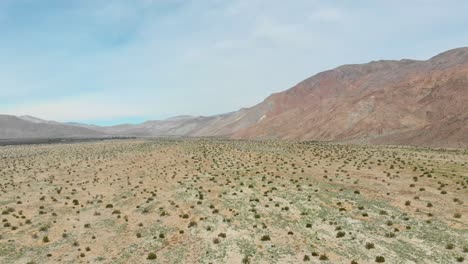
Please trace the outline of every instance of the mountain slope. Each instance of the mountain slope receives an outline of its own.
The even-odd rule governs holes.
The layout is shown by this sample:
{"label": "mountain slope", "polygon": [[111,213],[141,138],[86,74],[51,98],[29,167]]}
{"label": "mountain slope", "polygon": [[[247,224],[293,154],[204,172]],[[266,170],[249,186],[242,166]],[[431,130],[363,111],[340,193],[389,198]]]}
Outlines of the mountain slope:
{"label": "mountain slope", "polygon": [[129,125],[106,128],[102,131],[113,134],[117,133],[141,136],[222,136],[240,139],[283,139],[363,142],[372,143],[442,146],[468,146],[468,111],[467,107],[468,97],[468,48],[459,48],[442,53],[426,61],[407,60],[393,61],[376,61],[364,64],[346,65],[320,73],[283,92],[271,95],[261,103],[253,107],[222,115],[207,117],[194,117],[186,116],[160,121],[149,121],[139,125]]}
{"label": "mountain slope", "polygon": [[65,125],[49,121],[40,122],[39,120],[28,116],[29,121],[19,117],[4,115],[0,115],[0,139],[10,139],[33,138],[66,138],[75,137],[79,138],[86,137],[101,137],[106,135],[104,133],[84,128]]}
{"label": "mountain slope", "polygon": [[[468,48],[459,48],[442,53],[426,61],[408,60],[384,60],[361,64],[345,65],[318,74],[305,80],[288,90],[271,95],[262,102],[250,108],[244,108],[234,112],[213,116],[181,116],[159,121],[149,121],[135,125],[128,124],[109,127],[102,127],[68,122],[64,128],[51,121],[46,121],[30,117],[23,117],[27,122],[39,124],[60,126],[49,128],[55,132],[48,135],[44,127],[42,136],[89,134],[103,134],[125,136],[177,136],[200,137],[212,136],[239,139],[284,139],[329,141],[457,147],[468,147]],[[7,127],[0,119],[0,137]],[[85,129],[77,131],[68,127]],[[9,136],[14,136],[15,132],[9,131]],[[28,129],[16,132],[22,134]]]}
{"label": "mountain slope", "polygon": [[399,61],[381,61],[358,65],[345,65],[332,70],[320,73],[300,83],[296,86],[284,92],[272,95],[259,105],[267,105],[263,108],[268,110],[258,113],[259,106],[249,109],[264,117],[246,128],[233,132],[233,138],[275,138],[284,139],[350,141],[395,144],[411,144],[439,146],[468,146],[468,48],[460,48],[443,53],[426,61],[403,60]]}

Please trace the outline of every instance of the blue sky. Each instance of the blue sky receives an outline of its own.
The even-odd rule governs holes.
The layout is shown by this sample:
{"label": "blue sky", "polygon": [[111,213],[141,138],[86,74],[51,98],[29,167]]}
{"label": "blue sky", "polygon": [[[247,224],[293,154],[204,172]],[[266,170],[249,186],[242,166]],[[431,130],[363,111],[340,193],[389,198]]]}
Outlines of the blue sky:
{"label": "blue sky", "polygon": [[61,121],[76,121],[98,124],[134,123],[149,119],[160,119],[183,114],[210,115],[232,111],[258,103],[270,94],[288,89],[298,82],[317,73],[343,64],[368,62],[372,60],[412,58],[425,59],[449,49],[468,45],[468,1],[446,0],[397,0],[389,1],[367,0],[290,0],[73,0],[0,0],[0,114],[27,115]]}

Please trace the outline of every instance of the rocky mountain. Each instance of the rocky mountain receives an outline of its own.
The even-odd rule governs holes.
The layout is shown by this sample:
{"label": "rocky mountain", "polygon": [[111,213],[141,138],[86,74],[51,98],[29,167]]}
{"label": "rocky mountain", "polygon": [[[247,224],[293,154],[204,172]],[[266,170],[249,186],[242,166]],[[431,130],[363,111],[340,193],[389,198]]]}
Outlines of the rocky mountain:
{"label": "rocky mountain", "polygon": [[[345,65],[320,73],[305,80],[284,92],[273,94],[257,105],[226,114],[206,117],[200,116],[181,116],[159,121],[149,121],[136,125],[123,125],[108,127],[102,127],[73,123],[66,125],[87,129],[99,133],[122,136],[176,136],[203,137],[207,136],[226,137],[237,139],[280,139],[334,141],[365,143],[461,147],[468,147],[468,48],[459,48],[442,53],[425,61],[409,60],[382,60],[363,64]],[[5,127],[0,120],[0,131]]]}
{"label": "rocky mountain", "polygon": [[468,145],[468,48],[460,48],[445,52],[425,61],[410,60],[406,59],[397,61],[390,60],[374,61],[366,64],[346,65],[320,73],[283,92],[272,95],[259,104],[253,107],[222,115],[207,117],[195,117],[187,116],[160,121],[149,121],[139,125],[129,125],[106,128],[102,131],[112,134],[118,133],[141,136],[221,136],[239,139],[284,139],[356,142],[460,147]]}
{"label": "rocky mountain", "polygon": [[378,61],[360,65],[346,65],[316,75],[300,83],[287,91],[270,96],[265,101],[248,111],[262,117],[247,127],[233,133],[233,138],[268,138],[335,141],[349,141],[394,144],[407,144],[439,146],[468,146],[468,48],[459,48],[442,53],[426,61],[405,60],[395,61]]}
{"label": "rocky mountain", "polygon": [[36,138],[69,138],[73,137],[77,138],[90,137],[102,137],[106,136],[104,133],[89,129],[66,125],[51,121],[47,121],[31,117],[23,118],[6,115],[0,115],[0,139],[13,139]]}

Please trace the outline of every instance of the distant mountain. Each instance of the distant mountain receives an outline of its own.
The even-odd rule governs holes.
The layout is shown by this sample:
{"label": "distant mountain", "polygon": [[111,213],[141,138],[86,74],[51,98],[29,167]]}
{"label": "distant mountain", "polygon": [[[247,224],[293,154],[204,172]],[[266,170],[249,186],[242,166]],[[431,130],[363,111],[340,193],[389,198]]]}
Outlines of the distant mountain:
{"label": "distant mountain", "polygon": [[24,116],[19,116],[17,117],[23,120],[28,121],[35,123],[50,124],[60,124],[59,122],[46,120],[42,119],[27,115],[22,115]]}
{"label": "distant mountain", "polygon": [[[201,137],[212,136],[239,139],[283,139],[328,141],[456,147],[468,147],[468,48],[460,48],[445,52],[425,61],[407,60],[384,60],[361,64],[345,65],[318,74],[305,80],[288,90],[271,95],[258,105],[225,114],[207,117],[201,116],[181,116],[159,121],[148,121],[141,124],[101,127],[68,122],[67,127],[71,126],[84,129],[88,132],[122,136],[176,136]],[[0,135],[8,126],[0,121]],[[31,123],[37,123],[31,117],[27,117]]]}
{"label": "distant mountain", "polygon": [[247,114],[247,109],[242,109],[235,112],[219,115],[206,117],[204,116],[187,116],[171,118],[164,120],[147,121],[141,124],[133,125],[122,125],[107,127],[101,127],[96,129],[108,134],[119,136],[134,136],[155,137],[162,136],[166,137],[170,136],[187,137],[198,137],[215,136],[226,137],[231,135],[236,131],[243,129],[255,122],[255,113],[251,114]]}
{"label": "distant mountain", "polygon": [[0,115],[0,139],[11,139],[34,138],[69,138],[74,137],[78,138],[89,137],[102,137],[107,136],[103,133],[85,128],[83,128],[61,124],[57,122],[47,121],[30,117],[25,118],[6,115]]}
{"label": "distant mountain", "polygon": [[59,123],[62,124],[70,126],[80,127],[89,129],[98,131],[102,129],[102,127],[94,125],[87,124],[75,122],[67,122],[63,123]]}

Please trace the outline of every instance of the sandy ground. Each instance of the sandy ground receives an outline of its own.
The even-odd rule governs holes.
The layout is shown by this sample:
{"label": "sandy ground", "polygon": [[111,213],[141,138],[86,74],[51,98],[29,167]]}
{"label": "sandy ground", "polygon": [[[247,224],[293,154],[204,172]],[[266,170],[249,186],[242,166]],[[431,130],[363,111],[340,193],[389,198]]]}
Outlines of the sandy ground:
{"label": "sandy ground", "polygon": [[382,146],[337,145],[314,143],[264,142],[183,139],[177,140],[128,140],[67,144],[0,147],[0,263],[303,263],[375,263],[380,256],[388,263],[466,263],[468,253],[468,150],[440,150]]}

